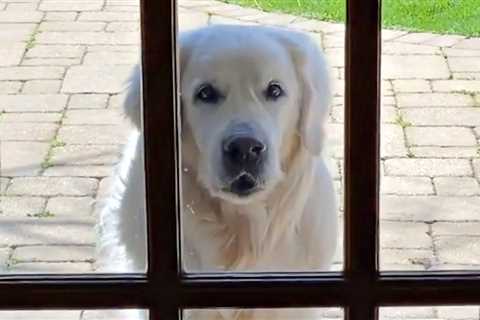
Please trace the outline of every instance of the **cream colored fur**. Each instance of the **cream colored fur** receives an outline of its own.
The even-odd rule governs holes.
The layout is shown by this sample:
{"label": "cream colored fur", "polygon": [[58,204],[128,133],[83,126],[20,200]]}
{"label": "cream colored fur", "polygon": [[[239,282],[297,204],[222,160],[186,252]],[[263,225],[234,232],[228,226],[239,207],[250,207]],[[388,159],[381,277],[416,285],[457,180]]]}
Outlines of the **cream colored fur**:
{"label": "cream colored fur", "polygon": [[[230,26],[212,26],[184,34],[180,39],[180,63],[182,107],[182,188],[183,206],[182,217],[183,268],[190,272],[218,271],[325,271],[329,269],[336,249],[337,233],[337,209],[332,181],[321,154],[325,137],[324,128],[330,102],[329,77],[323,56],[312,41],[304,35],[273,28]],[[100,214],[97,269],[101,272],[135,272],[144,271],[146,256],[143,154],[143,138],[141,133],[140,72],[138,66],[132,76],[129,92],[125,105],[126,112],[135,127],[114,178],[112,194]],[[216,185],[219,162],[211,146],[219,142],[221,132],[232,119],[257,122],[264,128],[272,142],[272,153],[265,190],[245,200],[220,192]],[[204,77],[214,81],[230,93],[221,110],[199,109],[191,99],[194,85]],[[280,319],[285,315],[271,310],[230,312],[189,312],[187,319]],[[280,78],[286,86],[288,97],[279,105],[271,105],[260,99],[255,90],[257,84],[270,77]],[[290,319],[316,319],[315,311],[310,310],[289,310]]]}

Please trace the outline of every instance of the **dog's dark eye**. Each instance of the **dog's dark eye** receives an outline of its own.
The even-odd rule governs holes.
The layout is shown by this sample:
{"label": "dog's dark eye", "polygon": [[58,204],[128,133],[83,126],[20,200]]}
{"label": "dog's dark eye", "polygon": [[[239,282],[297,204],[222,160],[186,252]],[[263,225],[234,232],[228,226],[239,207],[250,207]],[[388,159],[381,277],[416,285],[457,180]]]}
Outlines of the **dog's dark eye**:
{"label": "dog's dark eye", "polygon": [[210,104],[217,104],[221,97],[222,97],[218,90],[213,87],[212,85],[208,84],[204,84],[199,87],[196,92],[195,96],[195,100],[205,103]]}
{"label": "dog's dark eye", "polygon": [[283,89],[279,83],[275,82],[270,82],[265,92],[265,98],[266,96],[267,100],[271,100],[275,101],[276,100],[285,94]]}

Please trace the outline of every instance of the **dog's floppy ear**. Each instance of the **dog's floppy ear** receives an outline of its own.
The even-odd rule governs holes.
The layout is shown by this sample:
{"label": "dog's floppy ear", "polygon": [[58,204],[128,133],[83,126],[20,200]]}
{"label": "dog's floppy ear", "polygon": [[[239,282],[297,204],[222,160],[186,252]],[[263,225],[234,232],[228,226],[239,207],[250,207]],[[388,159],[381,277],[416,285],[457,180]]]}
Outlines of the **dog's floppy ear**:
{"label": "dog's floppy ear", "polygon": [[300,102],[301,106],[299,125],[299,131],[304,145],[311,154],[317,155],[321,152],[325,135],[324,128],[328,116],[331,99],[330,79],[326,61],[322,53],[312,39],[306,35],[295,32],[280,31],[280,37],[282,42],[286,44],[290,52],[297,71],[297,75],[300,82],[301,96]]}
{"label": "dog's floppy ear", "polygon": [[[127,81],[127,93],[123,105],[124,114],[139,131],[141,129],[142,117],[141,100],[142,102],[142,83],[141,79],[142,75],[141,70],[141,65],[137,64],[133,69],[129,78]],[[181,77],[182,67],[185,65],[190,55],[191,40],[190,39],[190,34],[188,32],[180,36],[179,42],[180,52],[180,66],[179,64],[180,72],[180,79]]]}

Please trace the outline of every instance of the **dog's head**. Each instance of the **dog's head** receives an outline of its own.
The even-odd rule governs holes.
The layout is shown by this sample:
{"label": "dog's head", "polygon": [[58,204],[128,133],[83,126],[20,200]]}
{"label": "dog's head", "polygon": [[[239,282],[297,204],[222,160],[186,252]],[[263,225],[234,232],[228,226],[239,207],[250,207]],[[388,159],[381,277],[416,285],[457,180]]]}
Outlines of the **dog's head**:
{"label": "dog's head", "polygon": [[304,35],[271,28],[231,26],[214,26],[183,34],[180,43],[180,56],[181,92],[184,139],[189,139],[195,150],[198,178],[212,195],[236,203],[245,203],[265,197],[284,176],[283,167],[290,151],[285,147],[295,141],[301,141],[302,146],[315,156],[321,151],[324,121],[328,112],[328,106],[330,97],[328,75],[323,57],[312,41]]}

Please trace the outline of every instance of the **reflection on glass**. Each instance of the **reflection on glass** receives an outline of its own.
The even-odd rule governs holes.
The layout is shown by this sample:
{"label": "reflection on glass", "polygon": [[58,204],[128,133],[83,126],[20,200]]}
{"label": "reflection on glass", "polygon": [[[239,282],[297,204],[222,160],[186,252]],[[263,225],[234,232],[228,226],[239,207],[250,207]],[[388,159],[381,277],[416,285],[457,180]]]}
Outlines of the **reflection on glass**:
{"label": "reflection on glass", "polygon": [[[381,211],[381,249],[380,256],[381,268],[385,270],[419,270],[480,269],[480,193],[479,130],[480,120],[478,111],[480,90],[477,71],[469,67],[480,63],[480,52],[471,39],[465,39],[465,35],[479,35],[468,23],[469,10],[463,10],[467,4],[460,2],[446,2],[439,6],[434,2],[409,2],[385,1],[384,12],[385,25],[393,26],[420,28],[437,33],[409,32],[391,29],[383,31],[382,77],[383,81],[381,144],[382,148]],[[461,12],[463,16],[455,26],[445,20]],[[408,10],[408,21],[402,18]],[[455,29],[458,35],[447,35]]]}
{"label": "reflection on glass", "polygon": [[189,309],[183,311],[183,319],[188,320],[201,320],[224,319],[235,319],[239,320],[256,319],[265,319],[306,320],[329,319],[339,320],[344,318],[343,310],[339,308],[281,308],[275,309],[270,309]]}
{"label": "reflection on glass", "polygon": [[379,318],[383,320],[392,319],[442,319],[446,320],[461,319],[478,319],[480,310],[478,306],[426,306],[422,307],[383,307],[379,309]]}
{"label": "reflection on glass", "polygon": [[148,311],[144,310],[126,309],[121,310],[117,309],[115,310],[30,310],[0,311],[0,319],[5,320],[17,320],[21,319],[38,320],[117,320],[147,319]]}
{"label": "reflection on glass", "polygon": [[[104,207],[113,207],[118,201],[111,198],[118,194],[119,185],[112,169],[120,158],[120,151],[126,142],[131,129],[123,118],[121,110],[125,94],[125,83],[139,56],[139,23],[138,0],[106,1],[80,1],[61,0],[29,3],[11,3],[2,14],[5,19],[0,20],[0,39],[13,44],[7,60],[1,53],[0,105],[0,273],[89,273],[95,270],[95,251],[96,242],[103,246],[110,242],[109,258],[112,254],[119,256],[129,238],[120,236],[116,230],[120,219],[113,214],[110,219],[104,219],[105,228],[112,230],[107,238],[96,241],[95,226]],[[130,271],[144,271],[145,257],[136,263],[135,269],[116,267],[103,270]],[[144,245],[144,225],[135,241]],[[136,220],[142,226],[143,212],[137,209]],[[2,2],[0,11],[6,8]]]}
{"label": "reflection on glass", "polygon": [[[182,221],[183,267],[189,272],[228,271],[319,271],[338,270],[342,268],[340,243],[338,200],[342,194],[341,167],[343,155],[343,120],[339,114],[343,113],[343,79],[341,62],[335,59],[327,64],[319,49],[325,51],[328,58],[336,57],[342,50],[344,31],[343,25],[310,20],[311,24],[284,23],[284,29],[270,29],[258,26],[237,26],[253,22],[234,13],[239,7],[231,6],[236,26],[218,26],[193,31],[190,23],[192,11],[180,12],[180,28],[191,30],[180,37],[180,64],[182,108],[182,196],[183,204]],[[278,16],[251,9],[262,16],[258,24],[281,24],[271,19]],[[197,28],[205,26],[209,20],[201,18],[203,14],[195,13],[199,16]],[[329,86],[333,87],[333,104],[329,92]],[[322,42],[323,33],[328,34],[328,41]],[[308,37],[292,30],[303,31]],[[307,27],[317,26],[326,30]]]}

